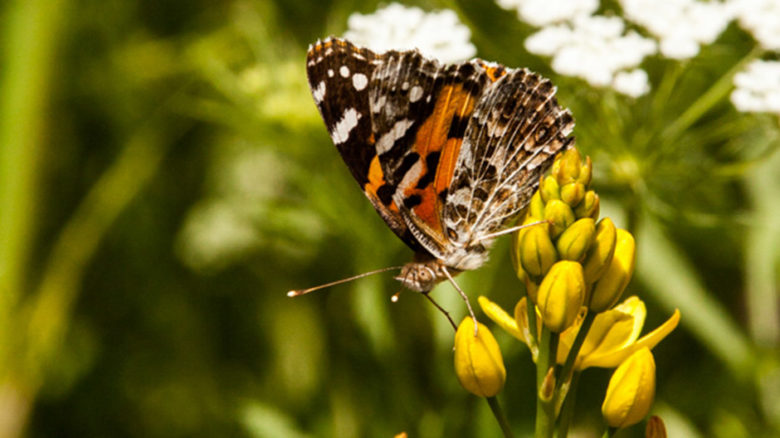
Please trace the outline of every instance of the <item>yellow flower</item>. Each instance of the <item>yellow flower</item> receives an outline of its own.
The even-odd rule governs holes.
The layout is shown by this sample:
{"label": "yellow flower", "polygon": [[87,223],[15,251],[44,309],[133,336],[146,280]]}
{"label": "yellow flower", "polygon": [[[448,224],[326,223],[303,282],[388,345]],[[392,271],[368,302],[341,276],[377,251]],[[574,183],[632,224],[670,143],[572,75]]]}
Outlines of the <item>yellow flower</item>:
{"label": "yellow flower", "polygon": [[537,292],[537,304],[543,322],[552,332],[559,333],[569,327],[575,320],[583,304],[585,296],[585,286],[582,267],[579,263],[565,260],[554,263],[542,281]]}
{"label": "yellow flower", "polygon": [[[645,321],[646,311],[644,304],[639,298],[633,295],[614,308],[597,316],[580,350],[574,367],[580,371],[590,367],[614,368],[634,352],[644,347],[651,349],[675,329],[679,322],[680,314],[678,310],[663,324],[643,337],[639,338]],[[479,303],[485,314],[505,330],[528,346],[535,361],[538,351],[530,335],[526,306],[528,301],[523,297],[516,305],[513,317],[506,313],[501,307],[484,297],[479,297]],[[564,363],[582,322],[583,314],[581,313],[573,325],[561,333],[557,358],[559,365]],[[537,328],[540,323],[537,311]]]}
{"label": "yellow flower", "polygon": [[459,381],[464,388],[475,395],[483,397],[492,397],[499,393],[505,384],[506,372],[500,350],[494,337],[487,327],[479,322],[477,334],[474,334],[474,323],[471,317],[466,317],[460,324],[456,332],[455,341],[454,366]]}
{"label": "yellow flower", "polygon": [[608,425],[617,428],[624,428],[635,424],[642,420],[648,413],[652,405],[655,393],[655,364],[653,356],[649,349],[645,347],[635,352],[616,369],[610,380],[602,408],[602,413]]}
{"label": "yellow flower", "polygon": [[[579,352],[575,365],[575,369],[582,370],[589,367],[611,368],[618,365],[634,352],[644,347],[651,349],[676,328],[680,318],[680,314],[678,310],[663,324],[643,337],[639,338],[646,316],[646,309],[644,304],[637,296],[631,296],[612,309],[597,315],[589,331]],[[557,358],[559,363],[563,363],[576,336],[582,321],[580,316],[573,326],[561,334]]]}

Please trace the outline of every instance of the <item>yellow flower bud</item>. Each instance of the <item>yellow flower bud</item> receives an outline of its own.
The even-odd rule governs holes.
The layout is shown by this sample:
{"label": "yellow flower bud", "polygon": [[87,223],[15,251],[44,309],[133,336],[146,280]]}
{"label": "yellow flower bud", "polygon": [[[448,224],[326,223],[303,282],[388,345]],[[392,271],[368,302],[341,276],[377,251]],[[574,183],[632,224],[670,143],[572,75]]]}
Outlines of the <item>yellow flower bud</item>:
{"label": "yellow flower bud", "polygon": [[592,177],[592,162],[590,157],[586,157],[584,161],[586,161],[582,165],[579,176],[577,178],[577,182],[581,183],[586,187],[590,184]]}
{"label": "yellow flower bud", "polygon": [[553,332],[560,333],[573,323],[583,304],[585,296],[585,285],[581,265],[576,262],[564,260],[556,263],[552,266],[540,285],[537,294],[537,305],[541,314],[543,324]]}
{"label": "yellow flower bud", "polygon": [[561,199],[572,207],[577,206],[584,198],[586,192],[585,187],[583,184],[577,182],[573,182],[564,185],[561,187],[560,192]]}
{"label": "yellow flower bud", "polygon": [[542,179],[539,189],[540,194],[542,200],[546,203],[550,202],[551,200],[560,199],[560,188],[558,183],[554,177],[548,175]]}
{"label": "yellow flower bud", "polygon": [[455,339],[454,365],[456,374],[461,385],[470,392],[480,397],[492,397],[499,393],[505,384],[506,372],[499,346],[492,334],[487,327],[479,322],[477,334],[474,334],[474,323],[472,318],[467,316],[460,324],[456,332]]}
{"label": "yellow flower bud", "polygon": [[618,367],[610,379],[602,408],[602,413],[608,425],[617,428],[624,428],[635,424],[642,420],[648,413],[652,405],[655,393],[655,364],[653,356],[648,348],[642,348],[631,355]]}
{"label": "yellow flower bud", "polygon": [[541,197],[539,189],[537,190],[531,198],[527,212],[527,218],[532,218],[537,221],[542,219],[544,216],[544,202]]}
{"label": "yellow flower bud", "polygon": [[523,269],[532,276],[539,277],[547,273],[550,267],[557,261],[558,257],[548,231],[550,225],[544,224],[540,224],[525,229],[520,243],[517,248],[518,252],[517,257]]}
{"label": "yellow flower bud", "polygon": [[579,177],[582,164],[582,159],[579,151],[575,148],[571,148],[560,155],[560,162],[558,166],[554,168],[552,174],[557,180],[560,185],[564,185],[575,181]]}
{"label": "yellow flower bud", "polygon": [[616,228],[610,218],[603,218],[596,226],[594,241],[589,250],[583,262],[584,276],[587,284],[591,284],[598,280],[604,273],[609,266],[613,257],[616,244]]}
{"label": "yellow flower bud", "polygon": [[585,217],[590,217],[594,219],[598,218],[600,208],[600,204],[599,197],[594,191],[591,190],[586,192],[584,197],[582,201],[576,206],[574,210],[576,217],[580,218]]}
{"label": "yellow flower bud", "polygon": [[556,380],[554,371],[555,369],[554,367],[550,367],[547,372],[543,381],[539,389],[539,393],[538,395],[539,399],[545,402],[549,402],[554,394],[554,390],[556,385]]}
{"label": "yellow flower bud", "polygon": [[560,200],[555,199],[547,202],[545,209],[545,214],[544,219],[552,223],[552,236],[556,238],[576,220],[575,216],[570,206]]}
{"label": "yellow flower bud", "polygon": [[632,234],[619,228],[616,232],[616,243],[613,258],[607,269],[600,279],[595,283],[591,293],[590,301],[588,305],[590,310],[597,312],[602,312],[612,307],[620,298],[630,280],[633,273],[635,262],[635,244]]}
{"label": "yellow flower bud", "polygon": [[646,426],[645,433],[645,438],[667,438],[667,434],[665,426],[663,420],[658,416],[654,415],[649,418]]}
{"label": "yellow flower bud", "polygon": [[590,218],[584,218],[575,222],[562,233],[557,242],[556,247],[560,258],[566,260],[581,261],[585,256],[592,244],[596,229],[594,220]]}

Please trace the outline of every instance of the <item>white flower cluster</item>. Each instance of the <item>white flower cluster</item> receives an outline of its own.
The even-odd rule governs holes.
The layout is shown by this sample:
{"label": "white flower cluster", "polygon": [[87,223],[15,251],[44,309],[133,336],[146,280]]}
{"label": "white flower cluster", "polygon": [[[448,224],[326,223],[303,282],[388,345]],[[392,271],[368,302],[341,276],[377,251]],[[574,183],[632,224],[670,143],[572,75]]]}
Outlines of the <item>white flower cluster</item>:
{"label": "white flower cluster", "polygon": [[756,40],[764,49],[772,51],[780,51],[780,0],[731,0],[731,6],[742,28],[751,33]]}
{"label": "white flower cluster", "polygon": [[540,27],[555,23],[572,20],[579,16],[585,15],[588,16],[594,13],[599,6],[599,0],[557,0],[553,1],[547,0],[495,0],[499,5],[506,9],[512,9],[516,10],[519,18],[523,21],[535,26]]}
{"label": "white flower cluster", "polygon": [[456,14],[450,10],[444,10],[437,12],[426,12],[416,7],[406,7],[397,3],[393,3],[383,8],[379,9],[372,14],[364,15],[357,13],[351,14],[348,20],[348,29],[343,36],[356,44],[364,46],[378,52],[383,52],[391,49],[402,50],[418,49],[425,55],[446,63],[462,61],[474,57],[477,49],[470,41],[471,34],[468,28],[460,22]]}
{"label": "white flower cluster", "polygon": [[633,31],[625,32],[625,23],[618,17],[594,16],[583,15],[576,17],[572,22],[545,27],[525,40],[525,48],[535,54],[553,57],[552,64],[553,69],[560,74],[582,78],[592,85],[597,87],[612,86],[616,91],[634,97],[644,94],[649,90],[647,75],[643,70],[635,69],[646,56],[656,53],[656,45],[654,41],[643,37]]}
{"label": "white flower cluster", "polygon": [[[733,8],[730,4],[716,1],[704,2],[693,0],[665,0],[661,2],[657,0],[620,0],[625,18],[642,26],[660,41],[660,51],[663,56],[674,59],[687,59],[697,55],[701,44],[709,44],[715,41],[733,18]],[[775,15],[775,21],[780,22],[780,15]]]}
{"label": "white flower cluster", "polygon": [[735,75],[734,80],[735,89],[730,96],[733,104],[740,112],[768,112],[780,115],[780,61],[773,61],[755,60],[748,65],[745,70]]}

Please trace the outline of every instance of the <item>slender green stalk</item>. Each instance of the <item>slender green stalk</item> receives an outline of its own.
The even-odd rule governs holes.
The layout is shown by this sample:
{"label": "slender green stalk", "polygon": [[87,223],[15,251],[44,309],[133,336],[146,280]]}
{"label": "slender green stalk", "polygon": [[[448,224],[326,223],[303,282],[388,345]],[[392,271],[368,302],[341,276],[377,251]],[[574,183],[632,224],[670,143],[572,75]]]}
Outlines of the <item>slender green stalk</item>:
{"label": "slender green stalk", "polygon": [[507,419],[496,397],[494,396],[486,398],[486,399],[490,407],[502,430],[503,434],[505,438],[513,438],[513,434],[510,427]]}
{"label": "slender green stalk", "polygon": [[531,339],[529,340],[532,346],[535,343],[537,346],[537,356],[538,354],[538,347],[540,340],[537,331],[537,322],[535,308],[535,304],[527,297],[526,306],[527,318],[528,324],[528,328]]}
{"label": "slender green stalk", "polygon": [[[560,377],[557,383],[556,395],[564,385],[567,385],[572,375],[577,356],[583,344],[589,330],[595,319],[596,314],[592,312],[588,312],[583,321],[566,359],[561,372]],[[563,391],[562,398],[566,398],[566,390]]]}
{"label": "slender green stalk", "polygon": [[551,438],[554,428],[554,396],[546,400],[542,397],[542,391],[545,379],[552,362],[554,365],[554,354],[551,347],[555,343],[557,349],[557,342],[553,341],[553,337],[557,338],[557,334],[553,335],[548,328],[543,326],[541,332],[539,340],[539,352],[537,360],[537,383],[536,388],[537,404],[536,413],[535,438]]}
{"label": "slender green stalk", "polygon": [[575,406],[576,406],[576,393],[581,373],[575,372],[572,376],[567,390],[565,394],[561,394],[561,391],[556,391],[556,397],[563,397],[563,404],[562,404],[556,425],[556,438],[566,438],[568,433],[569,427],[573,418]]}
{"label": "slender green stalk", "polygon": [[731,90],[733,86],[732,81],[735,74],[744,68],[746,64],[761,55],[764,50],[757,46],[754,49],[738,62],[728,71],[722,76],[703,94],[678,117],[662,134],[662,139],[668,142],[674,142],[679,135],[701,118],[701,116],[709,110],[726,96]]}

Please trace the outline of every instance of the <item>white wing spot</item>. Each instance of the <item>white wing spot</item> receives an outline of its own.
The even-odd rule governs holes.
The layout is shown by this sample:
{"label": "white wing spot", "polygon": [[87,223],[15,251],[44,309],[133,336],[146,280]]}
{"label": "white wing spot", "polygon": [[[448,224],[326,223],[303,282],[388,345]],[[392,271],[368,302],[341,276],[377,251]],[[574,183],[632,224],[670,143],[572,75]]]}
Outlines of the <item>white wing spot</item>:
{"label": "white wing spot", "polygon": [[358,91],[365,89],[368,83],[368,79],[365,74],[359,73],[355,73],[357,74],[353,75],[352,80],[354,88]]}
{"label": "white wing spot", "polygon": [[336,124],[331,133],[331,138],[336,145],[343,143],[347,140],[352,129],[356,127],[359,119],[361,118],[361,114],[357,112],[354,108],[347,108],[344,112],[340,120]]}
{"label": "white wing spot", "polygon": [[340,75],[345,78],[346,78],[350,75],[350,71],[348,67],[344,65],[342,65],[339,70]]}
{"label": "white wing spot", "polygon": [[402,119],[395,123],[392,129],[380,137],[375,146],[376,148],[377,154],[382,154],[390,150],[396,141],[403,136],[406,132],[414,123],[414,121],[409,119]]}
{"label": "white wing spot", "polygon": [[317,86],[312,92],[313,97],[316,103],[319,104],[323,101],[326,91],[326,86],[325,81],[321,81]]}
{"label": "white wing spot", "polygon": [[419,100],[423,95],[423,90],[421,86],[417,85],[416,85],[411,88],[411,89],[409,93],[409,100],[412,104],[413,103]]}
{"label": "white wing spot", "polygon": [[334,71],[332,69],[328,69],[327,72],[328,77],[333,77],[334,75]]}

